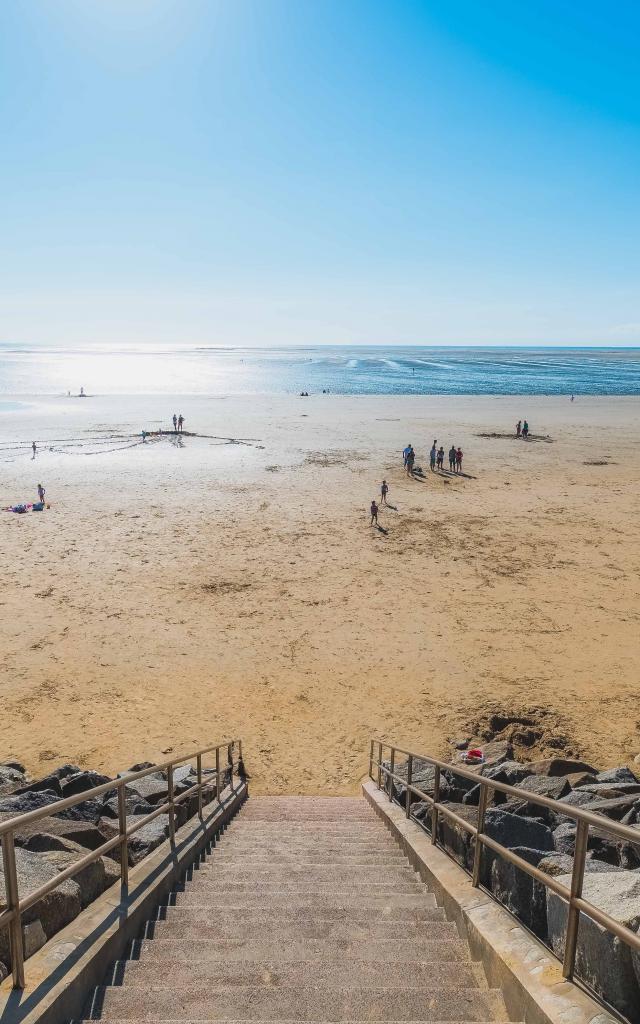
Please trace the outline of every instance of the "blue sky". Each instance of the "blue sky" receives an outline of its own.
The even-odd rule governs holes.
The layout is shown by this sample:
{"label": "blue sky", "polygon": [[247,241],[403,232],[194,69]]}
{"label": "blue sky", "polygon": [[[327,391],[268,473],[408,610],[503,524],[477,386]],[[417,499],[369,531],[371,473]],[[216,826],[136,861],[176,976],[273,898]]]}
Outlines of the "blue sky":
{"label": "blue sky", "polygon": [[634,3],[476,0],[90,0],[9,1],[0,6],[0,225],[0,339],[32,343],[331,344],[640,344],[640,6]]}

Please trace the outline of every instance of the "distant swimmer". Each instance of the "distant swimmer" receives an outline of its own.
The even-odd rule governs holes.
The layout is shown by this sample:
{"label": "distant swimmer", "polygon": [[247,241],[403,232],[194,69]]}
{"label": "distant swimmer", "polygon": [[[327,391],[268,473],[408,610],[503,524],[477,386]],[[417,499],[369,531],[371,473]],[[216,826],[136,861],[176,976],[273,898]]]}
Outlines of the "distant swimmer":
{"label": "distant swimmer", "polygon": [[383,479],[380,490],[381,492],[381,504],[387,505],[387,496],[389,488],[385,479]]}
{"label": "distant swimmer", "polygon": [[182,432],[183,430],[184,417],[183,417],[181,413],[178,417],[178,432]]}
{"label": "distant swimmer", "polygon": [[175,433],[177,430],[177,424],[178,420],[177,419],[177,415],[174,413],[172,418],[174,430]]}
{"label": "distant swimmer", "polygon": [[572,394],[569,401],[574,402],[574,395]]}
{"label": "distant swimmer", "polygon": [[378,525],[378,506],[375,500],[372,500],[370,508],[371,521],[370,524],[371,526]]}

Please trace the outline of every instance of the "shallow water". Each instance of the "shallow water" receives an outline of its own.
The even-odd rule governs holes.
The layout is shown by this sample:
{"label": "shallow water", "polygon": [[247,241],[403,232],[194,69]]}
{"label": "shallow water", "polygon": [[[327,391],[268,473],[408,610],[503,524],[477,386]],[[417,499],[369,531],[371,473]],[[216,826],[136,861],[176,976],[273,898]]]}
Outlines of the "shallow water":
{"label": "shallow water", "polygon": [[[285,349],[229,349],[197,347],[31,348],[0,343],[0,395],[77,395],[81,386],[89,394],[197,394],[218,395],[316,393],[326,390],[335,394],[557,394],[627,395],[640,393],[640,349],[574,348],[328,347]],[[0,404],[0,410],[9,411],[6,402]]]}

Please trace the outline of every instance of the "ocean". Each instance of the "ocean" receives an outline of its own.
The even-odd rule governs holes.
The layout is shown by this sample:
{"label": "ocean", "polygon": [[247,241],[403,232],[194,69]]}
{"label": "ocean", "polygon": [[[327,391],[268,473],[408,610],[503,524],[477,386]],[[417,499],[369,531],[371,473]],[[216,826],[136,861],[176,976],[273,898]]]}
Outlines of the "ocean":
{"label": "ocean", "polygon": [[128,347],[29,347],[0,342],[0,395],[4,396],[2,408],[8,411],[12,397],[76,394],[82,386],[87,394],[177,394],[223,395],[300,393],[369,394],[633,395],[640,394],[640,348],[375,347],[330,346],[307,348],[239,348],[146,346]]}

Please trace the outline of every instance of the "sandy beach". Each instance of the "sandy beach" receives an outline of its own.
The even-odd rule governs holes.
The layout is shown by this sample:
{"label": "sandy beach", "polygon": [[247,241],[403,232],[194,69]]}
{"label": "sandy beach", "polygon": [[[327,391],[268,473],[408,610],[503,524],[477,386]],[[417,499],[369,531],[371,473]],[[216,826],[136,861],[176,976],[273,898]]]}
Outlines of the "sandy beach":
{"label": "sandy beach", "polygon": [[[0,506],[36,499],[36,483],[43,482],[52,508],[41,514],[1,513],[0,582],[4,755],[15,754],[36,774],[66,760],[114,772],[134,762],[240,735],[256,792],[354,793],[365,770],[369,737],[381,733],[426,752],[441,753],[496,709],[542,724],[531,750],[569,749],[603,766],[631,761],[640,751],[638,702],[640,593],[638,398],[424,397],[313,397],[18,399],[0,415]],[[209,436],[158,441],[98,454],[97,437],[169,426],[172,412],[183,412],[186,430]],[[427,454],[433,439],[464,448],[463,477],[430,474]],[[380,513],[381,532],[369,527],[368,507],[386,476],[391,506]],[[411,441],[424,477],[410,480],[403,472],[400,450]],[[520,442],[510,435],[517,419],[526,417],[537,440]],[[39,452],[13,450],[14,443],[38,440]]]}

